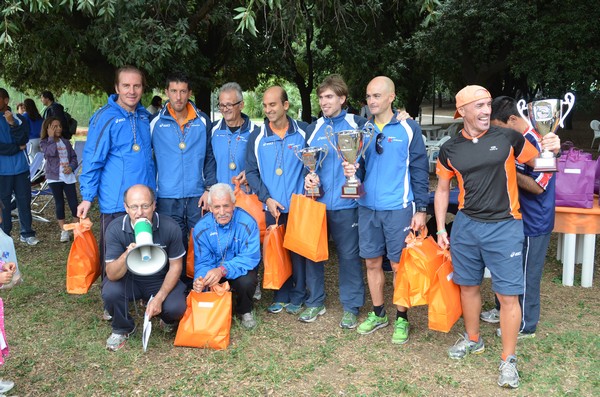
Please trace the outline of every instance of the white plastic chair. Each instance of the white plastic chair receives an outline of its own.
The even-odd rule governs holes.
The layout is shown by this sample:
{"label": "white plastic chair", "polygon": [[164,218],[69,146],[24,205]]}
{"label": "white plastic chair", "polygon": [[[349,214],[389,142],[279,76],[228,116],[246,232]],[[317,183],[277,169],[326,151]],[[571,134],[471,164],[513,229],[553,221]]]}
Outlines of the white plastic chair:
{"label": "white plastic chair", "polygon": [[[594,142],[597,138],[600,138],[600,121],[598,120],[592,120],[590,124],[590,128],[593,130],[594,134],[594,139],[593,137],[591,148],[593,148]],[[600,151],[600,144],[598,150]]]}
{"label": "white plastic chair", "polygon": [[444,131],[443,135],[451,137],[457,134],[459,130],[460,127],[462,127],[462,123],[453,123]]}
{"label": "white plastic chair", "polygon": [[435,171],[435,168],[439,154],[440,149],[443,144],[452,138],[449,135],[443,137],[438,141],[429,145],[428,150],[429,172],[432,173]]}

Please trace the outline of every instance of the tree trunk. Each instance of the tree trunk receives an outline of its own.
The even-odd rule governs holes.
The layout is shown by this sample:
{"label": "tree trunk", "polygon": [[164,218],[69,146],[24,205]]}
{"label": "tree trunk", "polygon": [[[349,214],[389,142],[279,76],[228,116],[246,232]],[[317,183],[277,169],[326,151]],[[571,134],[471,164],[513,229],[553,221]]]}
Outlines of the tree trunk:
{"label": "tree trunk", "polygon": [[195,103],[198,109],[205,113],[212,119],[211,110],[212,110],[211,103],[211,93],[212,87],[207,87],[209,86],[203,84],[198,86],[196,91],[194,91],[195,95],[194,94]]}

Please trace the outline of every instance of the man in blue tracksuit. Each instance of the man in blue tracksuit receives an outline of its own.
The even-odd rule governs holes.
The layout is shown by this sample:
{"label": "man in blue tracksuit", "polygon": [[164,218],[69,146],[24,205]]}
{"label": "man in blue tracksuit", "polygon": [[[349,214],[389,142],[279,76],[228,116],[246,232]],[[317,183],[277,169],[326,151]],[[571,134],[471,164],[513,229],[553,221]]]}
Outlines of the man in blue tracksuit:
{"label": "man in blue tracksuit", "polygon": [[[167,78],[166,91],[169,100],[150,125],[157,172],[157,213],[172,217],[181,227],[184,246],[187,248],[190,231],[201,217],[201,207],[207,208],[207,180],[214,179],[215,165],[208,136],[210,121],[207,115],[199,111],[190,99],[192,95],[189,78],[182,74],[176,74]],[[185,276],[185,266],[182,272],[182,277],[191,287],[191,280]]]}
{"label": "man in blue tracksuit", "polygon": [[[367,103],[372,114],[375,127],[375,141],[368,148],[365,154],[365,176],[364,183],[365,195],[359,199],[359,234],[360,254],[366,261],[368,284],[374,308],[365,321],[358,326],[357,331],[361,334],[368,334],[388,325],[388,318],[385,312],[383,290],[385,280],[382,268],[382,256],[386,251],[393,268],[399,263],[401,252],[405,245],[405,238],[410,229],[418,230],[425,226],[429,182],[427,154],[419,125],[413,119],[399,122],[391,107],[395,97],[395,88],[392,80],[384,76],[373,78],[367,87]],[[402,344],[408,341],[409,326],[407,316],[407,308],[398,306],[396,319],[391,343]],[[345,163],[346,175],[352,175],[355,166]]]}
{"label": "man in blue tracksuit", "polygon": [[[329,128],[334,132],[361,129],[367,119],[348,113],[342,109],[348,96],[348,87],[340,75],[331,75],[325,79],[317,89],[317,93],[323,116],[313,123],[307,129],[307,145],[313,147],[328,146],[328,154],[323,161],[321,168],[315,170],[318,176],[315,178],[309,174],[305,177],[305,186],[308,190],[320,183],[324,194],[316,200],[326,204],[327,224],[328,230],[336,245],[339,263],[339,295],[344,311],[340,324],[340,328],[351,329],[357,327],[357,315],[365,300],[362,263],[359,253],[358,218],[358,205],[355,199],[341,198],[342,188],[346,181],[341,161],[334,148],[328,141],[325,131]],[[311,274],[317,278],[311,281],[307,272],[307,283],[313,286],[306,301],[307,309],[299,316],[300,321],[310,322],[316,321],[317,316],[325,313],[324,262],[315,263],[307,259],[307,267],[315,269]]]}
{"label": "man in blue tracksuit", "polygon": [[209,186],[218,183],[229,183],[233,188],[232,178],[236,178],[242,185],[246,182],[245,165],[246,147],[250,134],[259,128],[248,116],[242,113],[244,105],[242,89],[238,83],[230,82],[223,85],[220,89],[218,106],[223,118],[213,123],[210,135],[211,144],[216,163],[216,180],[208,181]]}
{"label": "man in blue tracksuit", "polygon": [[100,241],[101,263],[104,263],[104,235],[109,223],[114,219],[125,214],[123,199],[124,192],[132,185],[143,184],[153,189],[156,187],[154,164],[152,157],[149,126],[149,114],[140,103],[145,83],[144,75],[140,70],[132,66],[126,66],[116,70],[115,93],[109,97],[107,105],[96,111],[90,120],[88,133],[82,160],[82,173],[79,178],[82,201],[77,208],[77,217],[86,218],[93,202],[97,196],[100,209]]}
{"label": "man in blue tracksuit", "polygon": [[12,229],[11,210],[11,199],[14,192],[18,211],[21,230],[20,240],[30,245],[35,245],[39,242],[32,228],[31,201],[31,184],[29,178],[29,168],[25,146],[28,142],[29,126],[12,113],[9,109],[9,94],[4,88],[0,88],[0,199],[3,203],[1,227],[5,234],[10,235]]}
{"label": "man in blue tracksuit", "polygon": [[204,217],[195,225],[193,234],[194,242],[195,266],[193,287],[196,292],[201,292],[204,288],[213,286],[223,279],[228,280],[235,293],[235,311],[239,316],[243,327],[249,329],[254,328],[256,324],[253,313],[253,296],[258,281],[257,274],[257,268],[261,257],[260,248],[260,233],[256,222],[253,217],[244,210],[235,206],[235,197],[229,184],[219,183],[212,186],[208,195],[208,202],[211,214]]}
{"label": "man in blue tracksuit", "polygon": [[[261,129],[252,133],[248,143],[246,155],[246,177],[251,188],[257,193],[259,200],[265,204],[267,225],[274,224],[279,217],[279,224],[286,224],[292,194],[301,194],[303,190],[303,166],[296,156],[294,151],[295,147],[303,148],[305,144],[305,124],[292,120],[287,114],[289,104],[286,91],[277,85],[266,90],[263,96],[263,107],[266,117],[264,124]],[[299,313],[305,300],[306,286],[306,271],[311,271],[310,267],[306,268],[306,259],[294,252],[290,252],[292,263],[292,275],[274,295],[274,302],[267,310],[272,313],[279,313],[285,308],[288,313],[295,314]]]}

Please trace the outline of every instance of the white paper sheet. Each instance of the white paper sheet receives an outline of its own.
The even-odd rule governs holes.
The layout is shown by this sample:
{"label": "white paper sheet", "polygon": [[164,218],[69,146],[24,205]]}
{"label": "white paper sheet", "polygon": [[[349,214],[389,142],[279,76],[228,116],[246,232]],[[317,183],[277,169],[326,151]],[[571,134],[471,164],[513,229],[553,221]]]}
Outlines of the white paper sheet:
{"label": "white paper sheet", "polygon": [[[143,352],[147,351],[148,342],[150,337],[152,328],[152,324],[150,319],[146,312],[144,315],[144,320],[142,336],[142,340]],[[152,301],[153,297],[154,296],[151,296],[147,303],[148,304]]]}

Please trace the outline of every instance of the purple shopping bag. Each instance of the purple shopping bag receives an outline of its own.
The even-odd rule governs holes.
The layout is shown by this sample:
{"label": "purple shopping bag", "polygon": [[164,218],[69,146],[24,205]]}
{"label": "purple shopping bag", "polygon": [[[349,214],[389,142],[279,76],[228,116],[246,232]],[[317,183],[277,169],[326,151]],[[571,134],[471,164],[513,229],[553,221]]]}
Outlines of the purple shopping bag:
{"label": "purple shopping bag", "polygon": [[562,155],[558,160],[558,171],[556,175],[556,206],[583,208],[592,208],[594,196],[594,184],[596,172],[596,161],[592,160],[592,155],[575,148],[571,148]]}
{"label": "purple shopping bag", "polygon": [[[598,159],[596,161],[596,170],[595,174],[594,191],[595,194],[600,194],[600,157],[598,157]],[[599,200],[599,204],[600,206],[600,202]]]}

